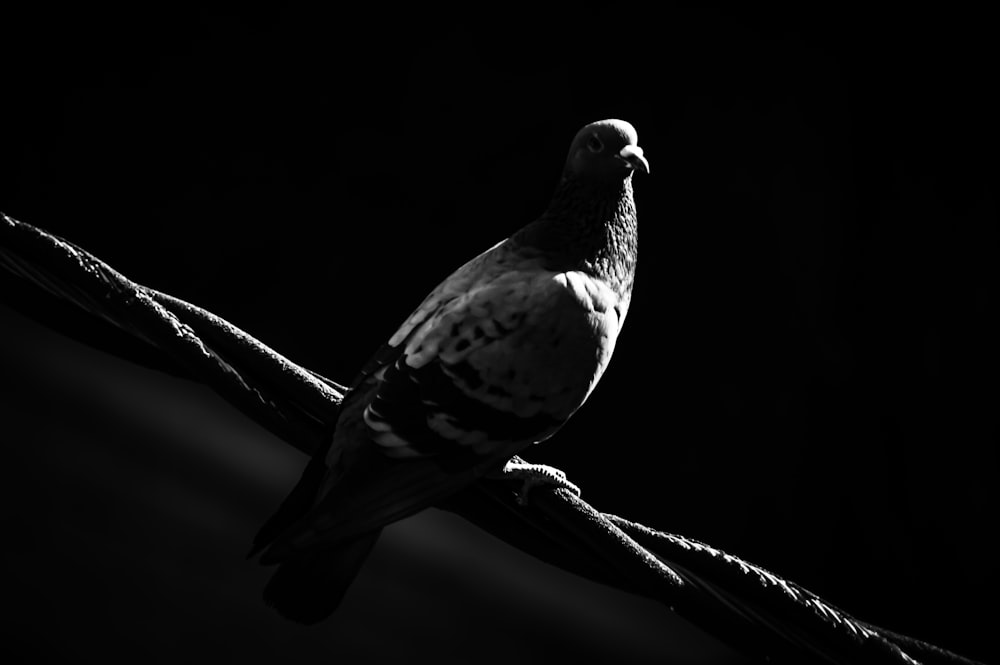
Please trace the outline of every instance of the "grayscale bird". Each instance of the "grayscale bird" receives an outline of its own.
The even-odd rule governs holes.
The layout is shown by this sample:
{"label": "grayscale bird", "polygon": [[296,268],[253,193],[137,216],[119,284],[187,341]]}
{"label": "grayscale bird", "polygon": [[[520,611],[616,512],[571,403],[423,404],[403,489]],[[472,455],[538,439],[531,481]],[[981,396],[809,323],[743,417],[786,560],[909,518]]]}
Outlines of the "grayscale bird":
{"label": "grayscale bird", "polygon": [[526,488],[538,482],[574,487],[557,471],[546,466],[509,463],[510,457],[553,435],[586,400],[607,367],[629,307],[636,263],[637,224],[631,179],[634,170],[650,171],[631,124],[620,120],[604,120],[585,125],[573,139],[561,178],[546,211],[537,219],[459,268],[432,291],[360,372],[343,402],[334,434],[308,464],[298,484],[256,536],[252,555],[263,550],[261,564],[280,564],[264,591],[265,602],[289,619],[312,624],[333,613],[385,525],[412,515],[491,473],[524,478]]}

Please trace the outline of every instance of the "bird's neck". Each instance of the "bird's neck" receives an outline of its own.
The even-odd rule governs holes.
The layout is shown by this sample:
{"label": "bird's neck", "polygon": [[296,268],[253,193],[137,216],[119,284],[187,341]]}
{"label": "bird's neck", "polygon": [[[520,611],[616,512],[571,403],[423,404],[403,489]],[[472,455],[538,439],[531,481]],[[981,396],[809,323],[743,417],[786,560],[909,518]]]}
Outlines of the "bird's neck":
{"label": "bird's neck", "polygon": [[548,209],[539,219],[520,230],[512,239],[526,248],[538,250],[552,270],[580,270],[607,281],[618,293],[624,293],[631,289],[635,268],[637,248],[637,221],[630,177],[626,178],[620,185],[604,188],[589,187],[571,178],[564,177],[557,187]]}

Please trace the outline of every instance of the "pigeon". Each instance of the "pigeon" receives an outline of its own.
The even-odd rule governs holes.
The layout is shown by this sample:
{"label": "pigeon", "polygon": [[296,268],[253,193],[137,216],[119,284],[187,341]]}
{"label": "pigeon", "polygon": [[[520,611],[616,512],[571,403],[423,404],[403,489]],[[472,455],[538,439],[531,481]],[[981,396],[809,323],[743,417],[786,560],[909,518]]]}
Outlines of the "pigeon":
{"label": "pigeon", "polygon": [[579,492],[559,470],[510,460],[519,452],[552,436],[584,404],[608,365],[630,304],[637,255],[637,223],[632,184],[633,171],[650,172],[631,123],[610,119],[587,124],[573,138],[561,178],[543,215],[463,265],[433,290],[362,369],[344,399],[333,434],[308,463],[298,484],[257,534],[250,557],[261,552],[260,563],[279,566],[264,589],[264,601],[289,620],[311,625],[333,614],[385,526],[439,502],[485,476],[500,475],[524,480],[523,497],[534,484],[555,484]]}

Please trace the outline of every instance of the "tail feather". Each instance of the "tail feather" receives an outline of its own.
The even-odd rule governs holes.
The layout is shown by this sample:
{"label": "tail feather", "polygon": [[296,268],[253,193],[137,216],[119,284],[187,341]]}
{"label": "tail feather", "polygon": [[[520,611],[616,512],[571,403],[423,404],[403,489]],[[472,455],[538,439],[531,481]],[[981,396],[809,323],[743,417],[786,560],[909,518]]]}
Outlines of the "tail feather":
{"label": "tail feather", "polygon": [[313,456],[307,465],[298,483],[282,503],[277,510],[262,526],[254,538],[251,549],[247,556],[248,560],[263,550],[283,532],[307,513],[313,505],[314,500],[327,469],[324,463],[325,452]]}
{"label": "tail feather", "polygon": [[338,607],[381,533],[379,529],[362,535],[354,540],[332,546],[312,548],[301,553],[294,554],[282,562],[264,589],[264,602],[286,618],[304,624],[314,624],[331,615]]}

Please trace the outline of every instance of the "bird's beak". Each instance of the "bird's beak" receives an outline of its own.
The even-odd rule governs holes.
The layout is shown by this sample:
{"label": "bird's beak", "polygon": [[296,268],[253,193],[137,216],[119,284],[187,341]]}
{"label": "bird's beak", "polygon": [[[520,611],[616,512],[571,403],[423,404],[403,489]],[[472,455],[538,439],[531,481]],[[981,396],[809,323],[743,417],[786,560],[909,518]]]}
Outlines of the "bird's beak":
{"label": "bird's beak", "polygon": [[647,175],[649,174],[649,165],[643,154],[643,150],[639,146],[631,145],[626,145],[619,153],[619,157],[628,164],[631,168],[640,170]]}

